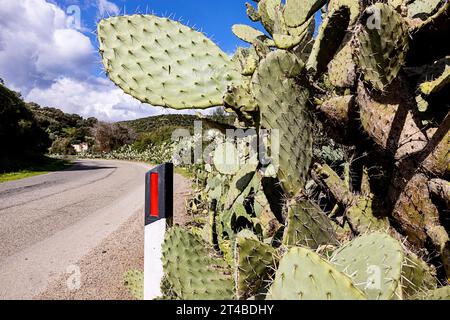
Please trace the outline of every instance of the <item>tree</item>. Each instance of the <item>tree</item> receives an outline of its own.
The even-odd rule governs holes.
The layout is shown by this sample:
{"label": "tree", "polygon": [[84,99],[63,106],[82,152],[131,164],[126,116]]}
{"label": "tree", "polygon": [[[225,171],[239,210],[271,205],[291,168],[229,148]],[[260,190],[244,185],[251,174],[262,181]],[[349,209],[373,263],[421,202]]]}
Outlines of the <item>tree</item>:
{"label": "tree", "polygon": [[13,159],[19,157],[31,156],[45,153],[50,144],[48,135],[38,124],[32,112],[22,100],[18,97],[16,93],[8,89],[0,84],[0,141],[2,141],[1,158]]}
{"label": "tree", "polygon": [[109,152],[119,148],[124,145],[128,144],[132,144],[136,139],[136,135],[134,131],[130,128],[126,126],[115,123],[113,124],[102,122],[98,122],[93,129],[92,133],[96,141],[94,149],[100,152]]}
{"label": "tree", "polygon": [[235,115],[225,112],[224,108],[223,107],[219,107],[215,109],[212,114],[209,118],[214,121],[218,123],[227,124],[233,124],[236,117],[235,116]]}

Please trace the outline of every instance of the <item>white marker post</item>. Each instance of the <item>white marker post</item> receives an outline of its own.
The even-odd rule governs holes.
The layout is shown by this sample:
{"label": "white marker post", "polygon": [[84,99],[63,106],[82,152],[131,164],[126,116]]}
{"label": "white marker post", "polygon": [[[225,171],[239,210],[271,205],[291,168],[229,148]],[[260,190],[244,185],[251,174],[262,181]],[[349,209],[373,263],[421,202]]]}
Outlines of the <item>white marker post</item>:
{"label": "white marker post", "polygon": [[163,276],[162,252],[161,252],[166,228],[172,224],[173,216],[173,164],[168,163],[159,166],[150,171],[146,174],[145,199],[145,228],[144,261],[144,300],[152,300],[162,295],[160,287]]}

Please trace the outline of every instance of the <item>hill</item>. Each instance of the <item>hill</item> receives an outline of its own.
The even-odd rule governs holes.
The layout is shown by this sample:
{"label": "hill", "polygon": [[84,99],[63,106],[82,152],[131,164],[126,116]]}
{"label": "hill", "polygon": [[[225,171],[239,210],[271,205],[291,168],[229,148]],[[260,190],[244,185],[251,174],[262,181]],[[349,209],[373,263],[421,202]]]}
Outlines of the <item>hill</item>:
{"label": "hill", "polygon": [[223,132],[229,128],[234,128],[231,124],[235,121],[233,116],[225,113],[219,108],[213,115],[206,117],[202,117],[195,115],[184,115],[176,114],[162,115],[121,122],[119,124],[132,128],[138,135],[136,142],[134,144],[135,149],[139,151],[143,151],[150,145],[159,145],[171,141],[172,133],[177,129],[188,129],[192,135],[194,132],[194,121],[201,121],[203,131],[211,129],[217,129]]}

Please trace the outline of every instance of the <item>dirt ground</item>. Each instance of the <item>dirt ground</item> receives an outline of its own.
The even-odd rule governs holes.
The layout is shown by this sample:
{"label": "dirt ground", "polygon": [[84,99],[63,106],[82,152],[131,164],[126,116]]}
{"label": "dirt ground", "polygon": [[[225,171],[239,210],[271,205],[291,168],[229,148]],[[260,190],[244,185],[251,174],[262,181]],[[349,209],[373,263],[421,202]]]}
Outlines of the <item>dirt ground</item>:
{"label": "dirt ground", "polygon": [[[67,283],[72,274],[63,274],[55,281],[49,285],[45,291],[34,298],[40,300],[130,300],[134,299],[123,284],[123,274],[130,270],[143,270],[144,256],[144,228],[142,212],[137,212],[128,221],[102,241],[102,243],[81,259],[76,265],[80,268],[81,278],[81,285],[79,289],[71,291]],[[175,175],[174,180],[174,223],[183,225],[191,219],[186,213],[185,202],[191,191],[190,181],[180,175]]]}

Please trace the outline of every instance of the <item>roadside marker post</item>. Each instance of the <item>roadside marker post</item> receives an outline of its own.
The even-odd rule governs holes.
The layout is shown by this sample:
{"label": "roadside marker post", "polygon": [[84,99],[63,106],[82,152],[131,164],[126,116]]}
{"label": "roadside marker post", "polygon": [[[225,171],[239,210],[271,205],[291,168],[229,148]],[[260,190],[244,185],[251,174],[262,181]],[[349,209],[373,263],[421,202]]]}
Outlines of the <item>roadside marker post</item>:
{"label": "roadside marker post", "polygon": [[151,300],[161,296],[161,291],[160,287],[163,276],[163,268],[161,251],[165,233],[167,227],[172,225],[173,219],[173,164],[167,163],[155,168],[146,173],[145,180],[145,215],[144,270],[144,300]]}

